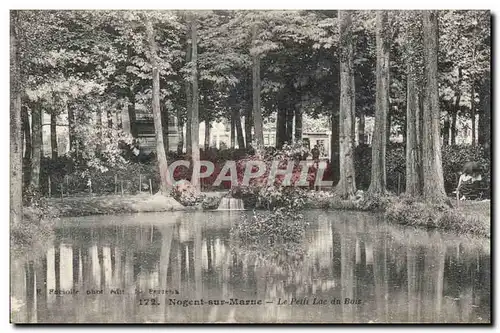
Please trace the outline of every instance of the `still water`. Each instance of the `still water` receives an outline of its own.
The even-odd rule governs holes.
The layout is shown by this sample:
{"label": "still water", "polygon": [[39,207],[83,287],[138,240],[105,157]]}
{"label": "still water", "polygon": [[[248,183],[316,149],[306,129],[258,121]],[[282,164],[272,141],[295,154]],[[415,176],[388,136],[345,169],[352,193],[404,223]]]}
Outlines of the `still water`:
{"label": "still water", "polygon": [[[54,242],[42,251],[11,259],[11,319],[17,323],[104,323],[255,322],[402,323],[407,322],[490,323],[490,241],[387,224],[379,217],[364,213],[310,211],[304,217],[310,222],[301,245],[306,255],[293,265],[257,260],[235,249],[230,229],[250,212],[149,213],[132,215],[67,218],[58,221]],[[250,305],[239,305],[240,301],[248,301]]]}

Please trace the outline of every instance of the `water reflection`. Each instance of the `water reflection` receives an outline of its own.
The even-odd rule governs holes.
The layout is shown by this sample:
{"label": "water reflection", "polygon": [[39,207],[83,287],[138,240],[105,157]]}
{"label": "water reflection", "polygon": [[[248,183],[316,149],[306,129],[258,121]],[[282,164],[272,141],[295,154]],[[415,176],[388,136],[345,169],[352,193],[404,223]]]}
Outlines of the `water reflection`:
{"label": "water reflection", "polygon": [[[311,223],[304,242],[306,257],[292,269],[267,263],[233,250],[230,229],[245,213],[235,212],[199,213],[185,214],[169,213],[106,217],[87,217],[63,220],[57,230],[54,244],[36,259],[13,258],[11,265],[12,322],[311,322],[490,322],[490,258],[489,241],[389,225],[368,214],[311,212],[308,217]],[[273,301],[262,305],[180,306],[168,305],[169,299],[184,300],[221,300],[231,298]],[[155,298],[160,305],[138,305],[145,298]],[[277,305],[278,299],[292,301],[304,305]],[[314,299],[328,301],[325,305],[312,304]],[[52,290],[64,290],[65,295],[57,295]],[[346,297],[354,304],[344,304]]]}

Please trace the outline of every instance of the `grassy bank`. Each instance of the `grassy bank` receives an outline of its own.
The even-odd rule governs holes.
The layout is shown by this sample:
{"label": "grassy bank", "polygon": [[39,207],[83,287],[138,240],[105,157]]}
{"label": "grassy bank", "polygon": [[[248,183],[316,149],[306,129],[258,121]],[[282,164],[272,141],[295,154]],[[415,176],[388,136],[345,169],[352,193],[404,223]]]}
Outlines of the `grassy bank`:
{"label": "grassy bank", "polygon": [[11,254],[18,257],[21,256],[34,256],[45,251],[51,242],[54,235],[53,230],[54,223],[52,213],[44,207],[39,206],[23,208],[23,223],[10,226],[10,244]]}
{"label": "grassy bank", "polygon": [[474,234],[485,237],[490,237],[491,216],[490,215],[490,201],[465,201],[460,203],[460,206],[451,208],[431,205],[422,202],[405,199],[399,199],[389,204],[385,209],[385,215],[388,221],[404,225],[418,226],[453,231],[460,233],[467,233]]}
{"label": "grassy bank", "polygon": [[54,221],[59,217],[66,217],[96,215],[147,212],[179,211],[196,210],[201,206],[186,207],[182,205],[173,198],[160,195],[140,194],[136,195],[129,195],[123,196],[115,195],[93,196],[85,195],[60,198],[41,198],[41,200],[32,206],[23,208],[23,223],[16,225],[10,227],[10,237],[12,253],[17,256],[24,255],[31,255],[38,252],[42,253],[46,245],[51,243],[50,239],[53,237],[53,231]]}
{"label": "grassy bank", "polygon": [[[489,201],[462,201],[459,206],[454,208],[434,206],[423,202],[406,198],[393,196],[378,198],[358,198],[358,200],[343,200],[336,197],[330,192],[307,191],[301,194],[304,203],[304,209],[317,209],[340,210],[373,211],[382,212],[389,222],[405,225],[439,229],[490,237],[490,225],[491,221]],[[29,222],[18,230],[13,230],[13,234],[18,238],[22,239],[21,243],[29,243],[34,238],[29,235],[43,234],[48,227],[42,224],[42,219],[49,220],[60,217],[147,212],[184,211],[203,209],[216,209],[221,198],[227,192],[203,192],[205,198],[202,203],[194,206],[183,206],[173,198],[160,195],[138,194],[140,195],[75,196],[62,198],[46,198],[42,199],[40,206],[45,207],[42,215],[37,209],[29,208],[25,210],[25,217]]]}
{"label": "grassy bank", "polygon": [[311,192],[311,196],[306,199],[306,207],[311,209],[315,208],[337,210],[374,211],[382,212],[387,220],[387,221],[403,225],[433,228],[477,235],[485,237],[490,237],[490,228],[491,222],[490,205],[490,201],[461,201],[459,205],[453,199],[454,208],[433,205],[417,200],[401,197],[391,196],[375,198],[360,198],[357,200],[343,200],[328,192],[318,193]]}
{"label": "grassy bank", "polygon": [[48,207],[54,216],[62,217],[95,215],[151,212],[180,211],[198,209],[198,206],[188,207],[182,205],[173,198],[164,196],[159,194],[155,195],[145,194],[139,194],[135,195],[127,195],[123,196],[117,195],[93,196],[74,196],[62,198],[44,198],[41,203]]}

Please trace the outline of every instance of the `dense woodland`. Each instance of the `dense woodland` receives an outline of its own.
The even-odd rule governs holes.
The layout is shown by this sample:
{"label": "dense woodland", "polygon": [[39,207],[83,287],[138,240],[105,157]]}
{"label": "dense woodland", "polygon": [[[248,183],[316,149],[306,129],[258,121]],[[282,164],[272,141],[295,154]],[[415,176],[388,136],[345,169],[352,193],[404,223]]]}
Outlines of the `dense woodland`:
{"label": "dense woodland", "polygon": [[[277,118],[277,149],[287,142],[299,142],[302,136],[303,116],[329,116],[332,135],[331,165],[336,193],[343,197],[354,196],[356,189],[354,158],[355,125],[359,134],[358,143],[364,145],[365,117],[375,117],[371,154],[371,179],[368,193],[382,196],[387,190],[386,155],[391,131],[399,131],[404,139],[406,159],[406,193],[437,203],[446,201],[442,165],[442,147],[456,144],[456,137],[465,129],[458,126],[458,119],[471,119],[472,145],[482,145],[489,152],[490,138],[490,12],[484,11],[156,11],[12,11],[10,39],[11,71],[11,215],[16,224],[21,215],[23,189],[35,192],[40,188],[40,162],[42,158],[42,113],[50,114],[52,160],[58,159],[56,125],[63,114],[69,129],[70,159],[85,161],[86,168],[101,169],[127,162],[122,150],[137,138],[136,103],[148,105],[154,117],[157,159],[162,193],[168,191],[166,179],[168,136],[164,135],[171,115],[177,117],[180,136],[178,151],[186,150],[194,165],[200,160],[200,148],[207,147],[208,136],[199,138],[199,124],[231,118],[232,138],[240,147],[257,148],[263,145],[263,124],[270,115]],[[124,132],[118,115],[124,107],[128,110],[131,134]],[[186,142],[182,139],[184,125],[186,129]]]}

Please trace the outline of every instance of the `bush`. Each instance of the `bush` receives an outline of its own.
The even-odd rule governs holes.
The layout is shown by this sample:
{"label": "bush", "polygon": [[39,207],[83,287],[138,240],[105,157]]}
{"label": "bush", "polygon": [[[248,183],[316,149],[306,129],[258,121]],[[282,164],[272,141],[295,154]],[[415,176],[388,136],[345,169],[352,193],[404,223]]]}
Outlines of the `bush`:
{"label": "bush", "polygon": [[[64,193],[74,193],[89,192],[89,180],[91,180],[93,193],[114,193],[116,188],[120,194],[122,183],[125,193],[135,193],[139,192],[140,175],[142,175],[141,191],[149,191],[149,178],[152,182],[153,192],[158,192],[160,180],[155,154],[143,155],[133,156],[127,161],[119,158],[116,163],[96,164],[94,160],[76,159],[69,156],[61,156],[54,160],[44,157],[41,162],[41,195],[48,195],[48,177],[50,173],[52,188],[52,195],[60,195],[62,183]],[[237,161],[237,178],[241,188],[246,161],[259,160],[264,161],[269,169],[260,179],[252,179],[250,186],[266,187],[271,161],[276,160],[281,160],[283,169],[289,160],[297,162],[306,155],[306,148],[299,144],[285,145],[280,151],[268,146],[256,155],[254,151],[242,149],[210,149],[206,151],[201,150],[201,159],[210,161],[215,164],[214,173],[209,177],[201,180],[201,188],[210,190],[221,189],[231,189],[231,183],[225,180],[217,189],[212,185],[227,160]],[[442,160],[444,175],[445,190],[448,194],[454,191],[457,184],[459,174],[466,162],[475,161],[483,166],[483,175],[486,183],[490,183],[490,162],[489,151],[480,146],[448,146],[442,147]],[[404,144],[398,143],[390,143],[387,148],[386,162],[387,170],[387,187],[389,191],[398,194],[405,191],[405,151]],[[361,145],[355,148],[355,160],[356,184],[358,189],[367,190],[370,184],[371,166],[371,146]],[[191,180],[192,170],[184,167],[178,167],[173,176],[175,180]],[[169,163],[179,160],[190,160],[189,154],[178,154],[174,152],[168,152],[167,159]],[[256,204],[251,198],[255,191],[243,188],[242,198],[249,207]],[[307,177],[310,187],[315,183],[316,169],[312,166]],[[301,170],[297,164],[293,170],[292,183],[299,179]],[[328,164],[323,180],[332,180],[331,168]],[[279,185],[283,179],[283,175],[276,178],[275,185]],[[36,195],[35,193],[26,193],[27,198]],[[115,189],[115,175],[118,182]]]}
{"label": "bush", "polygon": [[260,189],[258,186],[246,186],[240,185],[231,188],[229,195],[234,198],[243,200],[244,205],[245,209],[256,208],[258,203],[258,197]]}
{"label": "bush", "polygon": [[204,198],[202,202],[202,208],[205,210],[213,210],[218,208],[222,198],[217,196],[210,196],[205,198]]}
{"label": "bush", "polygon": [[201,195],[198,191],[189,181],[185,180],[177,183],[173,188],[171,193],[172,197],[185,206],[193,206],[202,201],[203,199]]}
{"label": "bush", "polygon": [[158,169],[156,163],[146,164],[133,162],[129,162],[122,164],[117,164],[111,167],[103,169],[89,166],[86,161],[82,160],[76,161],[67,156],[61,156],[54,160],[50,158],[44,158],[41,162],[41,172],[40,177],[42,194],[48,195],[49,177],[50,174],[51,192],[53,196],[61,196],[61,189],[65,194],[90,193],[90,187],[93,193],[101,194],[120,193],[122,186],[125,193],[135,193],[139,192],[139,187],[143,191],[149,192],[149,179],[151,179],[152,189],[154,193],[158,191],[160,182]]}

